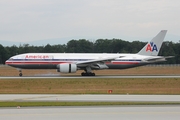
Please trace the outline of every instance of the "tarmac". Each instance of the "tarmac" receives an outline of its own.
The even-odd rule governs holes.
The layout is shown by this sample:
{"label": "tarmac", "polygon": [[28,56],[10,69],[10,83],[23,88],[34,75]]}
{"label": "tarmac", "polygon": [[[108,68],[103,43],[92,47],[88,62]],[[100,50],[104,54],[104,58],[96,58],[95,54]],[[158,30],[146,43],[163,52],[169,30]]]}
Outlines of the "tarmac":
{"label": "tarmac", "polygon": [[106,94],[1,94],[0,97],[0,102],[3,101],[13,101],[20,102],[31,101],[29,102],[38,101],[46,102],[50,101],[51,102],[55,101],[64,102],[180,102],[180,95],[130,95],[128,94],[124,95]]}
{"label": "tarmac", "polygon": [[149,106],[98,106],[70,107],[31,107],[11,108],[0,108],[0,119],[3,120],[179,120],[180,116],[180,106],[170,105],[153,106],[147,105]]}

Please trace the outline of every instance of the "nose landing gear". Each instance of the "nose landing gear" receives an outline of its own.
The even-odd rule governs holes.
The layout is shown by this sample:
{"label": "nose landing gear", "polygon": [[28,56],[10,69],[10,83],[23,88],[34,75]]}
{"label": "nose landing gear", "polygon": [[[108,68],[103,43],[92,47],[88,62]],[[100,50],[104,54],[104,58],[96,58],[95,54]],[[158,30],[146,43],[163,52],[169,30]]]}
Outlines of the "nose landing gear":
{"label": "nose landing gear", "polygon": [[21,78],[23,74],[21,73],[19,73],[19,75]]}
{"label": "nose landing gear", "polygon": [[19,69],[19,73],[20,71],[19,76],[22,77],[23,73],[22,75],[22,71],[23,70]]}

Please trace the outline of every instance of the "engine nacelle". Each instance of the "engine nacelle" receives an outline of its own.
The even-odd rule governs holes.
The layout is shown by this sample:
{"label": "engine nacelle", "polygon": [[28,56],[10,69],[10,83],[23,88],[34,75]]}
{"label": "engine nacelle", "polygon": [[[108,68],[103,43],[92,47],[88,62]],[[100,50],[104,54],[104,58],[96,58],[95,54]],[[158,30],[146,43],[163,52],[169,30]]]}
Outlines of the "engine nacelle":
{"label": "engine nacelle", "polygon": [[75,73],[77,70],[77,65],[75,64],[64,63],[60,64],[56,67],[58,67],[57,71],[63,73]]}

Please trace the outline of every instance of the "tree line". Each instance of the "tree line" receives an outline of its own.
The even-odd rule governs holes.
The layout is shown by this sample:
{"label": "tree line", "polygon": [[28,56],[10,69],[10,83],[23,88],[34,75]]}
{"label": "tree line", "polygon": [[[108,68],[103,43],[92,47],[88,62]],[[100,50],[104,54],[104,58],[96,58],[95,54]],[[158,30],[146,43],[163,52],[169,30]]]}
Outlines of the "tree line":
{"label": "tree line", "polygon": [[[48,44],[44,46],[35,46],[27,44],[25,44],[17,46],[16,45],[10,46],[5,46],[5,47],[0,44],[0,64],[4,64],[6,60],[15,55],[25,53],[136,53],[143,48],[146,43],[146,42],[135,41],[131,42],[126,41],[119,39],[99,39],[93,42],[85,39],[81,39],[79,40],[71,40],[66,44],[61,45],[61,44],[56,45],[52,45]],[[159,55],[164,56],[175,56],[175,57],[170,59],[166,62],[164,63],[171,64],[180,64],[180,43],[175,43],[167,41],[165,42],[163,42]]]}

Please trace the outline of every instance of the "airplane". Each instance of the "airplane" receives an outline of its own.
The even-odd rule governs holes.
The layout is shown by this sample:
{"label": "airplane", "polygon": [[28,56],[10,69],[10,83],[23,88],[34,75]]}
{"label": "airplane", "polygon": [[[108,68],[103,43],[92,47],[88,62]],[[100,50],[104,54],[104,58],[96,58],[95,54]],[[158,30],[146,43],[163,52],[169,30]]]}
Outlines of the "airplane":
{"label": "airplane", "polygon": [[6,61],[6,65],[8,65],[19,69],[19,76],[23,76],[21,69],[56,69],[58,73],[59,72],[64,73],[74,73],[78,70],[83,70],[85,71],[80,74],[83,76],[95,76],[95,73],[92,72],[92,70],[114,69],[124,69],[136,67],[145,65],[159,62],[166,61],[166,58],[170,58],[174,56],[158,56],[158,54],[162,45],[164,39],[167,32],[167,30],[161,30],[156,36],[141,49],[138,53],[134,54],[108,53],[27,53],[16,55],[12,57]]}

